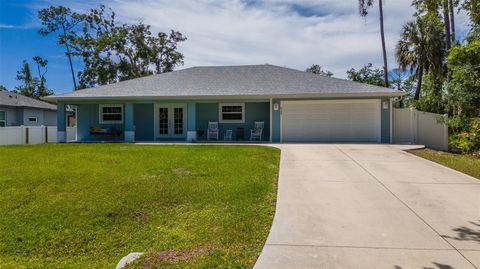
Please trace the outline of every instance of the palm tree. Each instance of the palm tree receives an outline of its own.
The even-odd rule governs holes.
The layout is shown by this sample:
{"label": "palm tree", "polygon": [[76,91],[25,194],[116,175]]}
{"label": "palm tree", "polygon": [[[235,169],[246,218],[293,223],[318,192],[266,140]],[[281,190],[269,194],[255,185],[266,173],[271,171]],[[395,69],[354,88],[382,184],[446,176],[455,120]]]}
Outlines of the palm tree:
{"label": "palm tree", "polygon": [[[389,87],[388,74],[388,65],[386,48],[385,41],[384,25],[383,10],[383,0],[378,0],[380,17],[380,24],[381,40],[383,53],[384,69],[384,75],[385,87]],[[374,0],[359,0],[359,12],[362,17],[364,17],[368,15],[368,8],[372,7],[374,3]]]}
{"label": "palm tree", "polygon": [[433,19],[430,17],[420,17],[413,21],[409,22],[404,25],[399,42],[396,47],[395,55],[401,69],[405,71],[409,68],[410,73],[417,78],[417,82],[414,100],[419,100],[421,92],[423,74],[431,70],[432,75],[436,77],[443,75],[444,71],[445,41],[445,34],[441,21]]}
{"label": "palm tree", "polygon": [[443,0],[442,5],[443,14],[444,18],[444,22],[446,37],[445,36],[446,44],[446,49],[449,50],[450,50],[452,42],[451,34],[450,11],[449,12],[450,6],[450,0]]}

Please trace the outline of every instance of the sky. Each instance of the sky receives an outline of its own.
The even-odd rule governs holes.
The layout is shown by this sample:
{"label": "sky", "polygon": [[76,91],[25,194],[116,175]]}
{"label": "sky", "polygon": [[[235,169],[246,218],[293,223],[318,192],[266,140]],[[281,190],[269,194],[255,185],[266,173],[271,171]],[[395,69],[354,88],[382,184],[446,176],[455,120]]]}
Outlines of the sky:
{"label": "sky", "polygon": [[[358,0],[266,0],[262,1],[250,0],[104,0],[97,1],[87,0],[80,1],[68,0],[0,0],[0,84],[11,90],[20,83],[15,80],[17,70],[21,69],[22,61],[26,60],[33,64],[32,58],[37,55],[48,59],[47,86],[56,93],[72,91],[73,85],[68,63],[63,47],[57,45],[55,36],[42,36],[38,34],[40,23],[37,18],[38,10],[53,5],[63,5],[80,12],[97,7],[101,3],[113,9],[120,23],[135,23],[141,21],[152,26],[153,31],[169,32],[171,28],[185,34],[188,39],[180,45],[179,49],[185,56],[185,64],[177,69],[195,66],[261,64],[266,63],[303,70],[315,63],[333,72],[335,77],[345,78],[347,70],[353,67],[357,69],[370,62],[379,68],[383,65],[378,20],[378,10],[376,6],[370,10],[370,14],[365,19],[358,15]],[[390,69],[397,67],[394,57],[394,49],[403,24],[412,19],[413,9],[410,5],[411,0],[384,0],[386,42]],[[465,14],[458,14],[456,23],[458,36],[463,36],[468,30]],[[75,71],[81,69],[81,60],[74,59]]]}

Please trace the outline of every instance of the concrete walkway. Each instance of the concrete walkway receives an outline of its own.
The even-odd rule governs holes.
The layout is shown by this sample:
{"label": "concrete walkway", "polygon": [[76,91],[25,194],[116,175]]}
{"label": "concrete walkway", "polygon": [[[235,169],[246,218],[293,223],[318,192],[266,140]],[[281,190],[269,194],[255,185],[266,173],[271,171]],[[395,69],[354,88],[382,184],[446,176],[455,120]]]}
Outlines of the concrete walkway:
{"label": "concrete walkway", "polygon": [[480,268],[480,181],[442,166],[414,156],[401,150],[401,146],[386,145],[310,144],[280,145],[282,150],[276,215],[266,244],[255,266],[256,269],[293,268],[366,268],[399,269],[403,268],[452,269]]}

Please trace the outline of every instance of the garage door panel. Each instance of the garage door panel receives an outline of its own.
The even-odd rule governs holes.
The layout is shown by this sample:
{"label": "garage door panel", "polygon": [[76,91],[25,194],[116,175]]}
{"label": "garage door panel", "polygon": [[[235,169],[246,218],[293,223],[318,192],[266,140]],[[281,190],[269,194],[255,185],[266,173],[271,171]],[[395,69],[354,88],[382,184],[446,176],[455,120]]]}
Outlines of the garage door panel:
{"label": "garage door panel", "polygon": [[379,142],[380,138],[380,104],[379,100],[323,100],[319,101],[287,101],[281,103],[282,111],[282,140],[288,142],[314,141],[325,142],[345,141],[360,142]]}

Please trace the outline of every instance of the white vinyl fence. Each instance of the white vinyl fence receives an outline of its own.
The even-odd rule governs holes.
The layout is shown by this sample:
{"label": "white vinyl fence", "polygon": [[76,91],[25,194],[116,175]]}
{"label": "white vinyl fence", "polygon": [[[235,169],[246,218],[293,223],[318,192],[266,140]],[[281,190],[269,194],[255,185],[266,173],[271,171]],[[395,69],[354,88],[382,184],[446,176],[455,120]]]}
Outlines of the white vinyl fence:
{"label": "white vinyl fence", "polygon": [[[44,143],[57,142],[57,126],[19,126],[15,127],[0,127],[0,145],[30,144],[39,144]],[[76,141],[76,127],[67,127],[67,141]]]}
{"label": "white vinyl fence", "polygon": [[438,114],[420,111],[413,108],[404,108],[402,109],[394,109],[393,114],[393,142],[399,144],[419,144],[424,145],[427,147],[439,150],[448,150],[448,127],[444,124],[438,122],[438,117],[445,117],[445,115]]}

